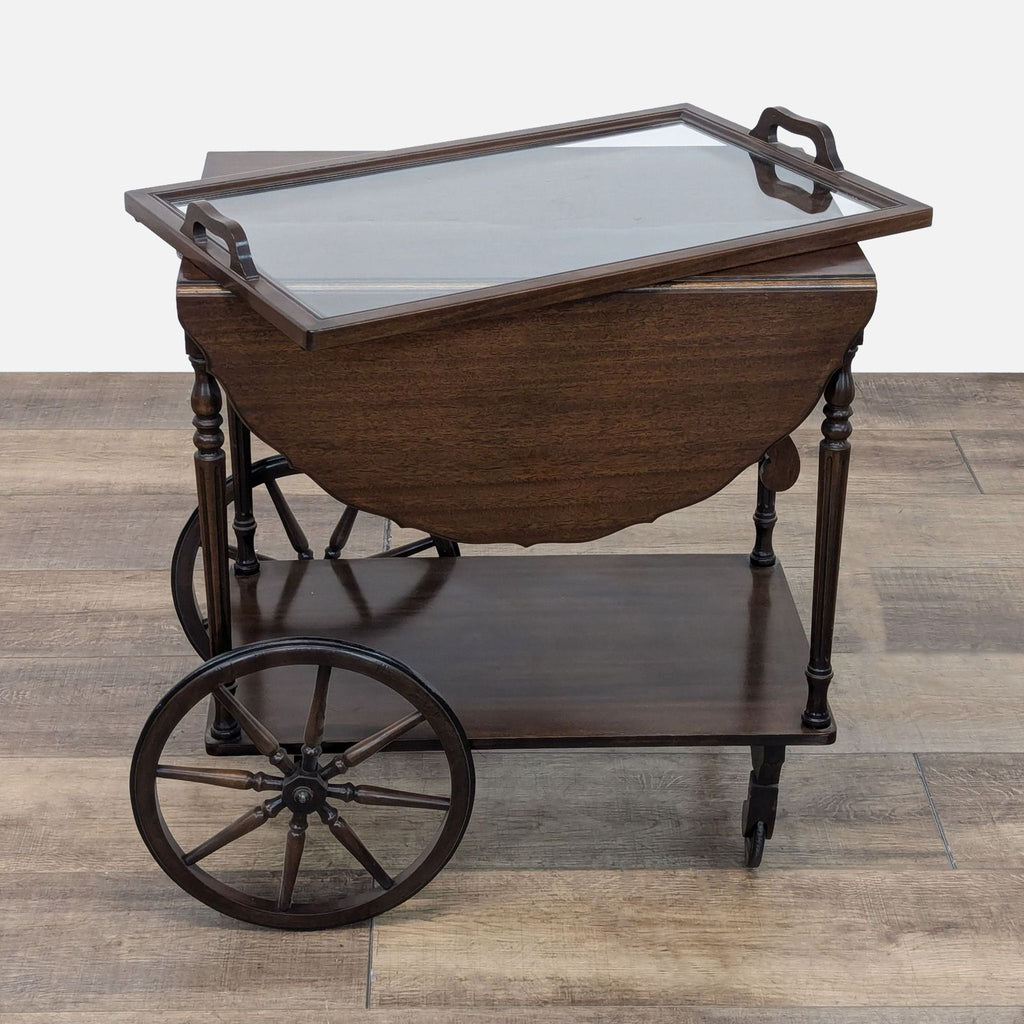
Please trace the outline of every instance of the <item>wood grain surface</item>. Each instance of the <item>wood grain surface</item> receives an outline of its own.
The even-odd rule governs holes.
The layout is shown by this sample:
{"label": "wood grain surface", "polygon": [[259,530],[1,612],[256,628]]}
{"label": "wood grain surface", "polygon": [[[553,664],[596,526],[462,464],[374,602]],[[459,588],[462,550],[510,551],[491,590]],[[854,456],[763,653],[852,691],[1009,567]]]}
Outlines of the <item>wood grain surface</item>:
{"label": "wood grain surface", "polygon": [[[462,325],[333,349],[302,351],[233,295],[179,294],[179,318],[252,430],[340,500],[422,530],[467,542],[586,541],[698,502],[721,488],[804,420],[851,341],[872,315],[874,286],[849,289],[792,288],[749,290],[724,286],[703,292],[660,290],[620,293],[517,315],[473,320]],[[706,340],[714,324],[716,358],[706,359]],[[616,386],[626,373],[631,387]]]}
{"label": "wood grain surface", "polygon": [[[5,399],[0,405],[0,426],[7,430],[49,426],[55,429],[106,428],[176,428],[188,421],[188,397],[193,380],[183,353],[181,373],[0,373]],[[1011,374],[897,373],[857,373],[857,415],[861,423],[880,429],[997,430],[1019,430],[1020,376]]]}
{"label": "wood grain surface", "polygon": [[972,468],[980,489],[988,494],[1024,494],[1024,430],[961,430],[955,432],[955,438]]}
{"label": "wood grain surface", "polygon": [[[832,703],[842,728],[835,748],[791,753],[783,770],[778,824],[763,868],[748,876],[736,840],[746,763],[742,753],[712,750],[492,752],[478,754],[478,802],[471,828],[453,863],[414,902],[378,920],[367,927],[303,936],[300,953],[282,950],[282,936],[223,920],[181,893],[152,865],[131,824],[125,785],[131,748],[151,705],[198,661],[173,621],[166,569],[173,540],[195,501],[190,478],[189,375],[11,374],[0,377],[5,451],[17,453],[0,485],[0,1024],[210,1024],[246,1020],[382,1024],[668,1024],[1022,1024],[1024,772],[1024,562],[1017,536],[1021,511],[1015,437],[1024,396],[1024,379],[1009,376],[859,375]],[[749,470],[708,502],[570,552],[749,551],[755,482]],[[780,500],[776,542],[807,623],[816,413],[796,432],[805,474]],[[297,479],[293,504],[317,545],[337,506]],[[384,539],[384,523],[367,518],[356,542],[368,552]],[[410,752],[390,764],[395,779],[423,770]]]}
{"label": "wood grain surface", "polygon": [[[24,428],[11,435],[6,447],[17,457],[0,482],[0,492],[10,495],[157,494],[195,491],[188,461],[192,448],[192,429],[182,422],[179,429],[101,429],[52,430]],[[855,417],[856,451],[851,477],[860,493],[977,493],[977,488],[951,431],[909,429],[899,433],[862,426]],[[813,469],[820,437],[821,414],[816,408],[794,433],[805,471],[800,479],[805,490],[813,490]],[[306,477],[295,477],[292,483],[307,495],[320,492]],[[254,438],[253,459],[263,458],[273,450]],[[962,444],[979,435],[958,432]],[[111,459],[117,459],[120,471],[111,473]],[[1014,446],[1008,440],[1004,450],[1008,458]]]}
{"label": "wood grain surface", "polygon": [[[835,729],[806,730],[801,727],[807,642],[781,566],[753,570],[746,555],[550,556],[528,560],[513,556],[471,559],[393,559],[271,563],[233,588],[232,624],[235,647],[271,638],[304,635],[342,638],[388,653],[421,674],[453,708],[474,747],[687,744],[797,744],[833,742]],[[285,745],[302,741],[305,712],[294,696],[303,689],[303,672],[280,672],[240,679],[238,694]],[[325,747],[337,751],[393,721],[400,710],[378,688],[373,694],[356,687],[350,701],[329,709]],[[396,742],[400,746],[422,742],[425,727]]]}
{"label": "wood grain surface", "polygon": [[240,1007],[241,992],[258,991],[261,1005],[283,1014],[323,1008],[326,994],[309,983],[310,974],[330,979],[329,1000],[335,1006],[364,1007],[369,925],[304,936],[300,958],[306,970],[296,970],[296,955],[282,955],[279,935],[225,920],[198,903],[185,907],[180,893],[157,868],[132,874],[111,867],[107,871],[64,873],[23,871],[7,875],[0,899],[4,927],[0,932],[0,988],[4,1007],[47,1014],[57,1011],[114,1009],[135,1013],[140,1021],[148,1019],[150,1008],[209,1009],[211,1004]]}
{"label": "wood grain surface", "polygon": [[[470,828],[452,863],[459,871],[650,870],[685,868],[741,869],[742,857],[736,839],[747,756],[731,751],[579,751],[551,751],[543,757],[523,751],[486,751],[476,755],[478,796]],[[782,806],[771,851],[773,870],[819,866],[824,858],[836,868],[942,868],[948,864],[912,755],[849,755],[825,763],[815,753],[795,752],[787,758]],[[22,871],[89,874],[108,870],[111,847],[117,848],[119,870],[146,874],[152,861],[135,832],[128,798],[125,756],[120,750],[110,756],[79,756],[71,764],[55,755],[40,769],[8,755],[1,758],[0,874],[8,876]],[[223,804],[206,790],[203,801],[191,804],[196,792],[180,786],[163,793],[162,802],[184,829],[216,831]],[[425,780],[442,783],[445,769],[434,753],[396,752],[373,779],[397,788]],[[417,835],[422,822],[399,819],[384,839],[397,849]],[[47,843],[56,818],[70,825],[61,844]],[[239,794],[240,810],[253,803],[252,795]]]}
{"label": "wood grain surface", "polygon": [[920,757],[921,766],[953,856],[960,868],[1024,869],[1024,753],[998,754],[988,752],[970,754],[925,754]]}
{"label": "wood grain surface", "polygon": [[[1011,871],[993,872],[834,870],[823,869],[749,873],[742,871],[572,871],[443,872],[425,892],[374,923],[373,1005],[627,1004],[741,1004],[753,1006],[886,1005],[898,991],[902,1002],[924,1006],[1021,1004],[1024,994],[1024,873]],[[461,906],[473,906],[473,928],[466,929]]]}
{"label": "wood grain surface", "polygon": [[[118,497],[119,520],[110,519],[110,498],[99,495],[72,496],[20,495],[0,500],[0,570],[106,569],[113,565],[123,569],[166,570],[177,537],[196,504],[194,493],[173,494],[129,494]],[[289,477],[281,487],[313,547],[322,554],[343,507],[327,495],[301,492],[313,488],[311,482],[293,484]],[[265,490],[257,489],[254,504],[258,522],[257,550],[282,559],[295,557]],[[358,558],[381,550],[385,542],[385,522],[365,512],[357,518],[344,553]],[[74,544],[68,544],[68,536],[75,536]]]}
{"label": "wood grain surface", "polygon": [[[445,1008],[357,1009],[327,1005],[289,1017],[298,1024],[347,1024],[352,1021],[362,1024],[738,1024],[754,1018],[761,1024],[924,1024],[1024,1024],[1024,1010],[1012,1007],[929,1007],[925,1017],[920,1009],[909,1007],[875,1007],[864,1009],[845,1007],[786,1008],[781,1010],[761,1007],[754,1016],[747,1007],[620,1006],[608,1007],[528,1007],[475,1009],[471,1007]],[[146,1024],[226,1024],[231,1019],[223,1009],[184,1011],[161,1008],[146,1012]],[[46,1014],[46,1024],[136,1024],[141,1019],[135,1012],[84,1012]],[[281,1010],[246,1009],[245,1024],[280,1024]],[[37,1013],[0,1013],[0,1024],[44,1024]]]}

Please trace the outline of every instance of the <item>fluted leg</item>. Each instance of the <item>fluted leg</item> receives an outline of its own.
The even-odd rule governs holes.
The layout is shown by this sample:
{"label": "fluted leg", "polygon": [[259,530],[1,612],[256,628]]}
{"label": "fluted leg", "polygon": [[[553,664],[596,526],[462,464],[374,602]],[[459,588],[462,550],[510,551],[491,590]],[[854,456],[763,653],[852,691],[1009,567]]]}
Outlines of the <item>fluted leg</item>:
{"label": "fluted leg", "polygon": [[859,335],[847,351],[842,367],[833,374],[825,387],[822,430],[823,438],[819,446],[818,492],[811,625],[810,655],[806,673],[809,688],[807,704],[802,717],[805,726],[816,729],[829,728],[832,720],[827,701],[828,688],[833,676],[831,660],[850,447],[852,404],[855,393],[851,362],[862,339]]}

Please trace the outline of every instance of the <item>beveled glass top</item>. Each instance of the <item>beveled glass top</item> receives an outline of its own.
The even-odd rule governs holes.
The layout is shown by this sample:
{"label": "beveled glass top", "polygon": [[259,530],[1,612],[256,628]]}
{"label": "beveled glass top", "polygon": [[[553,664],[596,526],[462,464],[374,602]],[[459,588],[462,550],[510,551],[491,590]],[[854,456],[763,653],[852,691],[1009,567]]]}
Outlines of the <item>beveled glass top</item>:
{"label": "beveled glass top", "polygon": [[[292,183],[208,199],[218,212],[243,225],[257,270],[318,317],[327,318],[577,270],[846,217],[878,209],[680,122],[634,131],[316,181]],[[184,214],[186,201],[174,205]]]}

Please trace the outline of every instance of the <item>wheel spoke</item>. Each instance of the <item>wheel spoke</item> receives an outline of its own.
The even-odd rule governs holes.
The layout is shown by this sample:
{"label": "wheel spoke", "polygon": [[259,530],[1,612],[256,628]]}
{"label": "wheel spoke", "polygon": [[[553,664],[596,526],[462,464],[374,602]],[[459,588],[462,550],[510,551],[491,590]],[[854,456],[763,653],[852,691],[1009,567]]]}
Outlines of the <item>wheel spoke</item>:
{"label": "wheel spoke", "polygon": [[404,791],[388,788],[365,785],[356,786],[350,783],[345,783],[340,785],[328,787],[328,794],[343,801],[367,805],[402,807],[441,810],[447,811],[451,803],[451,798]]}
{"label": "wheel spoke", "polygon": [[155,774],[159,778],[211,785],[240,790],[253,790],[258,791],[271,790],[280,791],[283,785],[283,779],[265,775],[261,772],[252,772],[244,770],[170,765],[158,765]]}
{"label": "wheel spoke", "polygon": [[272,764],[287,774],[295,770],[294,763],[275,737],[223,684],[216,692],[217,697],[231,713],[242,729],[250,738],[258,751],[268,757]]}
{"label": "wheel spoke", "polygon": [[265,483],[265,487],[276,509],[290,544],[301,559],[312,559],[313,554],[306,537],[293,512],[274,478],[268,477]]}
{"label": "wheel spoke", "polygon": [[378,552],[370,556],[372,558],[395,557],[407,557],[428,549],[434,546],[433,540],[428,536],[419,540],[413,541],[395,548],[393,548]]}
{"label": "wheel spoke", "polygon": [[314,690],[309,709],[304,736],[304,747],[302,753],[304,771],[312,771],[316,769],[325,727],[327,704],[331,671],[331,665],[320,665],[318,669]]}
{"label": "wheel spoke", "polygon": [[355,521],[358,515],[358,510],[347,505],[331,535],[324,557],[328,559],[337,559],[347,543]]}
{"label": "wheel spoke", "polygon": [[307,816],[296,811],[292,817],[287,833],[284,862],[282,870],[277,906],[278,910],[288,910],[291,905],[294,888],[304,847],[307,824]]}
{"label": "wheel spoke", "polygon": [[321,773],[321,777],[326,780],[345,772],[361,763],[425,720],[424,715],[418,711],[410,714],[351,746],[341,755],[335,758]]}
{"label": "wheel spoke", "polygon": [[184,855],[183,860],[186,865],[192,865],[232,842],[257,829],[279,813],[284,804],[283,797],[276,797],[248,811],[217,833]]}
{"label": "wheel spoke", "polygon": [[384,889],[389,889],[394,885],[394,881],[382,867],[365,846],[351,827],[333,806],[328,805],[317,810],[321,818],[335,837]]}

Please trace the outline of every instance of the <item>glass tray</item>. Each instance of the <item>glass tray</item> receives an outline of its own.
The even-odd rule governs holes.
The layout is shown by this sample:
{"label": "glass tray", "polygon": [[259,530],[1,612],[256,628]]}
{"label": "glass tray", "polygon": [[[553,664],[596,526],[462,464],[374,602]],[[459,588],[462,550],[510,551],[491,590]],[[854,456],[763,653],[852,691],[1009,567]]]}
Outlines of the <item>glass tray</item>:
{"label": "glass tray", "polygon": [[[475,316],[501,314],[833,246],[930,224],[931,208],[844,171],[827,126],[769,107],[751,132],[688,104],[490,137],[127,192],[126,209],[202,269],[246,298],[255,309],[307,349],[430,328]],[[779,126],[809,138],[816,156],[776,142]]]}

